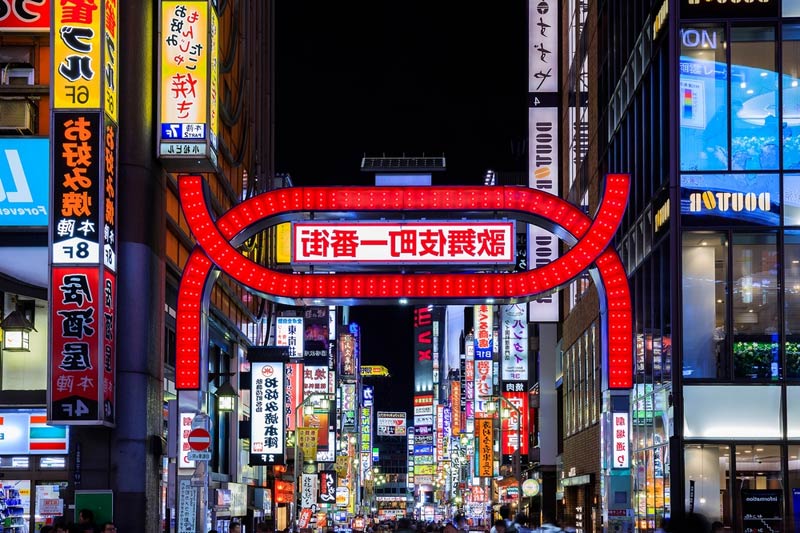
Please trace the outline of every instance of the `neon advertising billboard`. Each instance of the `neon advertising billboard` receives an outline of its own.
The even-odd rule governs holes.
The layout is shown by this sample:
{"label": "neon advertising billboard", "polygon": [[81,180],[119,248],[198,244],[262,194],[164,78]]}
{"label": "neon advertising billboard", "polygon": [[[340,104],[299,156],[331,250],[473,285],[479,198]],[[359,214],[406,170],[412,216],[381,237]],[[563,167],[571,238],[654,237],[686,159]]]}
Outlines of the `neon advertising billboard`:
{"label": "neon advertising billboard", "polygon": [[[208,283],[212,270],[218,268],[240,283],[272,300],[297,305],[345,302],[349,304],[417,301],[421,303],[485,303],[489,298],[498,303],[531,299],[538,295],[561,287],[590,267],[596,266],[604,293],[601,299],[606,310],[609,388],[630,388],[632,381],[632,314],[627,276],[617,254],[609,245],[619,225],[628,200],[630,177],[624,174],[611,174],[607,176],[603,198],[595,218],[591,219],[578,208],[551,194],[533,189],[513,186],[488,187],[298,187],[273,190],[244,201],[215,219],[210,212],[208,194],[202,176],[188,175],[179,177],[179,192],[184,213],[197,243],[185,266],[178,301],[178,326],[176,384],[179,389],[199,388],[201,347],[199,343]],[[290,273],[278,271],[256,263],[238,252],[236,246],[271,220],[304,217],[306,212],[320,213],[343,211],[365,216],[377,212],[451,213],[456,212],[492,212],[548,227],[573,246],[564,254],[546,265],[524,272],[416,272],[408,268],[402,272],[362,272]]]}

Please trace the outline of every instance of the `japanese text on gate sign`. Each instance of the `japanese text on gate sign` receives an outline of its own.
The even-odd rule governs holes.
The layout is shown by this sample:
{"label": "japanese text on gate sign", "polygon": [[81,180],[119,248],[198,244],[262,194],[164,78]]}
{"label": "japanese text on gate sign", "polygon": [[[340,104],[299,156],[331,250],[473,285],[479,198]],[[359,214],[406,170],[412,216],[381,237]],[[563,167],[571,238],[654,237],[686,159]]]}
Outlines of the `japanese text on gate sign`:
{"label": "japanese text on gate sign", "polygon": [[628,441],[628,413],[622,412],[616,412],[612,414],[613,418],[612,423],[612,442],[613,448],[612,455],[614,464],[611,466],[614,468],[628,468],[629,464]]}
{"label": "japanese text on gate sign", "polygon": [[385,264],[400,263],[470,263],[514,263],[514,222],[469,221],[471,222],[337,223],[296,222],[292,224],[293,262],[299,263],[364,262]]}

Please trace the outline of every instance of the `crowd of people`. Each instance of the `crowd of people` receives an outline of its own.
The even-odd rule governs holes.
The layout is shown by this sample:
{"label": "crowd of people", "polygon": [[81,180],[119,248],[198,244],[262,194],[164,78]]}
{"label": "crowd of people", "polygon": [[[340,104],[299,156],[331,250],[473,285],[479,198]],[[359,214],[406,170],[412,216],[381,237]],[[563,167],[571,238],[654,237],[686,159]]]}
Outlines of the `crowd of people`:
{"label": "crowd of people", "polygon": [[[570,531],[570,529],[562,529],[554,517],[545,513],[542,525],[531,529],[527,515],[519,513],[512,518],[509,506],[504,505],[499,508],[500,518],[485,526],[470,525],[466,516],[462,514],[455,515],[452,519],[439,522],[414,521],[408,518],[398,518],[393,533],[460,533],[464,532],[501,533],[553,533],[565,531]],[[373,533],[368,530],[364,533]]]}
{"label": "crowd of people", "polygon": [[83,509],[79,511],[78,523],[68,523],[64,520],[59,520],[53,525],[46,525],[39,529],[40,533],[117,533],[117,529],[114,522],[109,521],[98,524],[95,521],[94,513],[89,509]]}

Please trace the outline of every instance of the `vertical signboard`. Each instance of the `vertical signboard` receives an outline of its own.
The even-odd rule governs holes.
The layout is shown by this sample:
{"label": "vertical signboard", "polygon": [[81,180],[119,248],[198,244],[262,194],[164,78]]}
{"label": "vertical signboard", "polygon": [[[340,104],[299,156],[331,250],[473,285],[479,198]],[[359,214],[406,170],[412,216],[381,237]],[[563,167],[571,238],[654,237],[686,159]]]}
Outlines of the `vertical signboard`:
{"label": "vertical signboard", "polygon": [[476,361],[483,360],[491,361],[493,350],[493,310],[492,306],[484,304],[474,305],[474,358]]}
{"label": "vertical signboard", "polygon": [[361,407],[360,412],[361,418],[360,422],[361,432],[361,452],[369,452],[371,455],[372,445],[372,407],[366,406],[368,407]]}
{"label": "vertical signboard", "polygon": [[629,418],[627,412],[615,412],[612,414],[613,428],[612,426],[613,463],[612,468],[629,468],[629,455],[628,444],[629,438],[628,434],[629,428]]}
{"label": "vertical signboard", "polygon": [[328,307],[322,306],[311,306],[304,308],[303,315],[303,356],[305,364],[320,365],[327,364],[329,337],[329,312]]}
{"label": "vertical signboard", "polygon": [[357,404],[356,385],[352,383],[345,383],[341,385],[342,422],[341,423],[342,432],[351,433],[355,433],[357,422],[356,418],[357,414]]}
{"label": "vertical signboard", "polygon": [[489,418],[475,418],[475,434],[477,442],[477,475],[480,477],[490,477],[494,475],[493,472],[493,419]]}
{"label": "vertical signboard", "polygon": [[414,309],[414,368],[415,392],[429,392],[433,390],[433,318],[432,307],[418,307]]}
{"label": "vertical signboard", "polygon": [[457,380],[451,382],[450,397],[450,402],[452,414],[452,435],[456,436],[460,435],[462,427],[462,393],[461,382]]}
{"label": "vertical signboard", "polygon": [[276,338],[275,345],[281,347],[285,347],[289,349],[289,354],[290,358],[299,358],[303,357],[303,317],[280,316],[276,318]]}
{"label": "vertical signboard", "polygon": [[93,3],[52,1],[53,27],[51,34],[54,74],[52,78],[53,109],[101,109],[103,94],[103,71],[104,63],[102,59],[104,32],[104,6]]}
{"label": "vertical signboard", "polygon": [[[528,3],[529,16],[529,78],[528,82],[529,100],[529,186],[538,190],[558,195],[558,141],[559,137],[558,128],[558,94],[559,72],[558,68],[559,2],[555,0],[541,0]],[[530,268],[540,268],[558,258],[558,240],[552,233],[532,225],[530,229],[528,255]],[[530,301],[530,320],[537,322],[550,322],[559,320],[558,298],[552,294]]]}
{"label": "vertical signboard", "polygon": [[505,383],[503,389],[502,396],[520,412],[510,408],[503,410],[504,414],[502,418],[502,446],[501,453],[505,455],[513,455],[517,449],[517,441],[520,440],[519,445],[521,456],[528,455],[528,435],[530,431],[528,424],[528,394],[523,383]]}
{"label": "vertical signboard", "polygon": [[340,376],[343,378],[355,378],[356,371],[355,350],[355,340],[354,336],[348,333],[342,333],[339,338],[339,348],[338,352],[339,358],[339,365],[338,365]]}
{"label": "vertical signboard", "polygon": [[253,361],[251,364],[252,382],[250,407],[251,411],[250,465],[284,464],[285,421],[284,370],[285,364],[281,362],[260,362]]}
{"label": "vertical signboard", "polygon": [[503,305],[501,310],[502,318],[502,336],[501,369],[502,381],[528,381],[528,334],[527,313],[526,304]]}
{"label": "vertical signboard", "polygon": [[323,470],[318,473],[319,481],[318,503],[323,504],[334,504],[336,500],[336,486],[337,488],[336,472],[332,470]]}
{"label": "vertical signboard", "polygon": [[298,363],[290,363],[286,365],[286,427],[287,431],[293,431],[296,426],[296,414],[295,409],[305,398],[303,382],[304,366]]}
{"label": "vertical signboard", "polygon": [[217,160],[215,147],[217,142],[218,117],[216,108],[218,100],[218,22],[215,10],[207,0],[162,0],[161,4],[159,104],[158,153],[164,165],[172,169],[194,170],[213,171]]}
{"label": "vertical signboard", "polygon": [[[106,0],[98,4],[57,1],[51,2],[52,93],[51,148],[52,152],[51,207],[49,234],[52,298],[49,327],[51,339],[49,361],[48,418],[63,424],[114,425],[115,417],[116,246],[117,160],[118,0]],[[14,200],[26,196],[20,186],[26,178],[22,169],[11,165],[15,188]],[[27,2],[16,2],[15,11],[27,11]],[[13,196],[3,194],[10,202]]]}

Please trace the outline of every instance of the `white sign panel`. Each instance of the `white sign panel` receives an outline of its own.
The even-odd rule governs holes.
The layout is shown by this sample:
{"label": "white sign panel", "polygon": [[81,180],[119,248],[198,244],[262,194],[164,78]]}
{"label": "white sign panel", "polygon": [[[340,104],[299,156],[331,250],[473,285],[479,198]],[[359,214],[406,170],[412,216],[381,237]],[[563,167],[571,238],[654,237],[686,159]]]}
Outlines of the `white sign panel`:
{"label": "white sign panel", "polygon": [[[558,195],[558,137],[558,104],[559,100],[558,89],[559,76],[558,61],[558,0],[538,0],[528,4],[529,58],[529,187]],[[528,237],[528,255],[530,268],[536,268],[546,265],[558,257],[558,240],[553,234],[535,226],[530,226]],[[530,322],[554,322],[559,320],[559,309],[557,296],[547,295],[529,303]]]}
{"label": "white sign panel", "polygon": [[292,262],[306,264],[315,263],[358,262],[378,264],[417,263],[425,264],[436,263],[458,264],[495,263],[515,264],[515,223],[511,221],[476,221],[462,222],[375,222],[353,223],[323,222],[296,222],[292,224]]}
{"label": "white sign panel", "polygon": [[629,468],[629,452],[628,448],[629,436],[629,422],[628,413],[624,412],[614,412],[612,421],[613,463],[612,468]]}
{"label": "white sign panel", "polygon": [[325,366],[306,366],[303,367],[303,398],[307,398],[313,393],[329,393],[329,369]]}
{"label": "white sign panel", "polygon": [[377,411],[377,435],[392,436],[402,436],[406,435],[406,412],[393,412]]}
{"label": "white sign panel", "polygon": [[251,400],[251,414],[250,421],[251,425],[250,454],[264,456],[264,463],[270,464],[274,463],[281,464],[283,460],[285,435],[285,417],[283,413],[285,409],[284,372],[284,364],[279,362],[251,362],[252,379]]}
{"label": "white sign panel", "polygon": [[301,508],[306,509],[311,509],[312,505],[316,504],[317,482],[318,484],[317,474],[306,474],[302,474],[301,487]]}
{"label": "white sign panel", "polygon": [[179,499],[178,520],[177,529],[178,533],[196,533],[196,523],[198,489],[192,486],[190,480],[186,479],[181,479],[179,486]]}
{"label": "white sign panel", "polygon": [[528,381],[528,334],[527,309],[525,304],[502,305],[502,342],[501,373],[503,381]]}
{"label": "white sign panel", "polygon": [[288,317],[280,316],[276,318],[276,341],[275,345],[281,347],[288,347],[290,358],[299,358],[303,357],[304,343],[303,317]]}
{"label": "white sign panel", "polygon": [[193,413],[182,412],[178,414],[180,419],[179,421],[180,429],[178,436],[179,438],[178,443],[179,447],[178,468],[195,468],[195,460],[190,460],[189,455],[191,451],[188,440],[188,435],[193,428],[192,424],[195,414]]}

